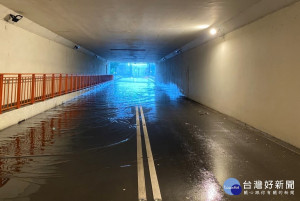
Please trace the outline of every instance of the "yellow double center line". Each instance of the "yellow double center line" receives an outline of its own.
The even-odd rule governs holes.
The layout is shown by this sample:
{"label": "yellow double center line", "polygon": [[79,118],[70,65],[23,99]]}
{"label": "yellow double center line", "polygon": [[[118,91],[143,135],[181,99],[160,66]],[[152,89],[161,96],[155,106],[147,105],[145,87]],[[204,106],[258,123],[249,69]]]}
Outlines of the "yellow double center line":
{"label": "yellow double center line", "polygon": [[[142,144],[141,135],[140,125],[139,110],[138,106],[136,106],[136,114],[137,136],[137,161],[138,183],[138,200],[143,201],[147,200],[146,194],[145,183],[144,167],[143,160]],[[146,150],[148,162],[150,177],[152,187],[153,197],[155,201],[160,201],[162,200],[159,186],[153,157],[149,138],[144,115],[142,107],[140,105],[140,110],[142,119],[142,123],[144,135]]]}

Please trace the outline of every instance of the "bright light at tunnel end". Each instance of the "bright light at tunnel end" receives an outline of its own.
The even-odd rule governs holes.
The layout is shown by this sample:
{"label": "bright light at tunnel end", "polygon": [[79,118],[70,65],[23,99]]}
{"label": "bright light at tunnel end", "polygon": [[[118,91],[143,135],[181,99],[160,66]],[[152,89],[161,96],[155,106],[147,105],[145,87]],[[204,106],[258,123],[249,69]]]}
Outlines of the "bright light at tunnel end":
{"label": "bright light at tunnel end", "polygon": [[210,30],[210,34],[213,35],[214,35],[218,32],[217,31],[215,28],[211,28]]}

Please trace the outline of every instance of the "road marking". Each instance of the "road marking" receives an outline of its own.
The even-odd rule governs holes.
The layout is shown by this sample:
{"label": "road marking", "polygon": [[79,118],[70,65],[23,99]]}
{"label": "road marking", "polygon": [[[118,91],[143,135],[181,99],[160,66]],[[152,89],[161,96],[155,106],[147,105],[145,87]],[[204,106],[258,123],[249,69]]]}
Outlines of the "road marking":
{"label": "road marking", "polygon": [[162,199],[157,177],[156,171],[155,167],[152,153],[151,148],[150,142],[147,129],[143,111],[142,106],[140,106],[140,110],[142,119],[143,129],[145,142],[149,168],[151,182],[152,186],[153,196],[155,201],[161,201]]}
{"label": "road marking", "polygon": [[137,106],[136,107],[136,119],[137,137],[137,165],[138,183],[138,197],[139,201],[144,201],[148,200],[146,198],[145,177],[144,172],[143,157],[142,148],[141,131],[140,127],[139,110]]}

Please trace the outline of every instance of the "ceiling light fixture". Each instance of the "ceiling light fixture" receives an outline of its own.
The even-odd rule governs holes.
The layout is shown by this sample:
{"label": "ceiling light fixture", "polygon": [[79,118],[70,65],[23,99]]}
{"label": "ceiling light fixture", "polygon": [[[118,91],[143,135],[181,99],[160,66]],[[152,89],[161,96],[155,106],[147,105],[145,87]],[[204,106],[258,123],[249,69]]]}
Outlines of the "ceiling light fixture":
{"label": "ceiling light fixture", "polygon": [[198,29],[205,29],[209,27],[209,25],[205,24],[201,25],[195,27]]}
{"label": "ceiling light fixture", "polygon": [[215,35],[217,32],[218,31],[214,28],[212,28],[211,30],[210,28],[210,33],[211,35]]}
{"label": "ceiling light fixture", "polygon": [[112,51],[147,51],[144,49],[109,49]]}

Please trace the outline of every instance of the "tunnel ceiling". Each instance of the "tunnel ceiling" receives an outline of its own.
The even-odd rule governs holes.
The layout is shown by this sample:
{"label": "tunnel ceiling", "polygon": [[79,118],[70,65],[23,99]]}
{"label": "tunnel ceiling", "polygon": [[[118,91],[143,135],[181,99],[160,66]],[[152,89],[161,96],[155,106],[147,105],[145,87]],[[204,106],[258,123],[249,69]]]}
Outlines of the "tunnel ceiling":
{"label": "tunnel ceiling", "polygon": [[124,61],[156,61],[202,34],[207,34],[207,31],[201,30],[196,26],[221,24],[238,16],[239,13],[243,12],[261,0],[151,0],[147,1],[137,0],[21,0],[0,0],[1,4],[23,15],[29,19],[70,40],[84,47],[109,60]]}

